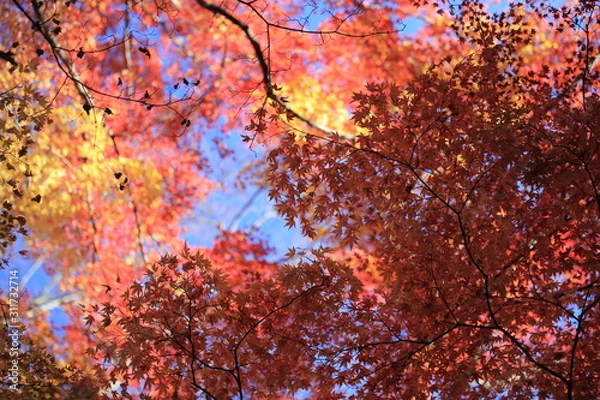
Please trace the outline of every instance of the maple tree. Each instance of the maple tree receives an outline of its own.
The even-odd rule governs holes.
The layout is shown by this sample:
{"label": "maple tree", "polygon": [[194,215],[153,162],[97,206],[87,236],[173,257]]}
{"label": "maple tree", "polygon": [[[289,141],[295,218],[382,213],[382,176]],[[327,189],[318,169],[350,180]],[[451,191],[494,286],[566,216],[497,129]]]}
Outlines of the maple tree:
{"label": "maple tree", "polygon": [[[62,294],[57,303],[70,319],[59,338],[39,300],[23,295],[20,305],[27,322],[23,344],[20,395],[30,398],[319,398],[455,398],[572,399],[600,397],[600,376],[600,179],[598,5],[587,0],[555,7],[541,2],[509,3],[493,13],[480,1],[429,5],[427,1],[327,1],[319,3],[252,1],[31,1],[0,2],[5,25],[0,29],[3,61],[0,121],[3,129],[0,240],[9,266],[18,233],[28,235],[26,250],[43,263]],[[243,131],[240,139],[266,156],[242,166],[245,174],[265,186],[287,224],[327,247],[289,250],[286,261],[277,261],[268,243],[252,233],[222,231],[211,247],[193,250],[181,243],[182,220],[221,183],[211,178],[210,147],[232,166],[237,153],[225,136]],[[404,21],[422,21],[417,33],[401,34]],[[2,335],[3,358],[7,359],[9,338]],[[4,379],[1,396],[12,396]]]}

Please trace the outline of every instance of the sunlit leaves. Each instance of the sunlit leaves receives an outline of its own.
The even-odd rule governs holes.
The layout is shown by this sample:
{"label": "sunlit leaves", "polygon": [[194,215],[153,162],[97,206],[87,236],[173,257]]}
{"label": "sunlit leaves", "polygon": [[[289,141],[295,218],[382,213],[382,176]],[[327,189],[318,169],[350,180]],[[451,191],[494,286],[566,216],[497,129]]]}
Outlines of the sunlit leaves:
{"label": "sunlit leaves", "polygon": [[[25,226],[25,217],[14,214],[13,207],[23,202],[24,193],[30,190],[28,181],[32,174],[27,156],[30,148],[34,141],[33,136],[48,123],[48,114],[50,110],[46,99],[31,84],[34,74],[30,71],[23,71],[7,77],[6,72],[0,76],[0,80],[7,89],[0,94],[0,129],[2,133],[0,141],[0,192],[4,199],[0,220],[0,252],[4,253],[9,246],[16,241],[16,233],[27,234]],[[41,196],[32,193],[32,200],[39,203]],[[8,259],[2,258],[2,266]]]}

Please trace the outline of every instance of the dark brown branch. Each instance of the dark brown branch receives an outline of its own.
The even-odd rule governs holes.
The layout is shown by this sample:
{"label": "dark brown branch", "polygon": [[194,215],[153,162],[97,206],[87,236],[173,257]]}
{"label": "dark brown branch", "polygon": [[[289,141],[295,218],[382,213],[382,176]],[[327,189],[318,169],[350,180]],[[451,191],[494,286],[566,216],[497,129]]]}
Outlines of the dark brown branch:
{"label": "dark brown branch", "polygon": [[45,39],[50,45],[54,56],[60,69],[66,68],[69,77],[71,77],[78,92],[84,100],[86,105],[91,108],[94,108],[94,102],[86,86],[81,81],[79,78],[80,75],[72,61],[70,60],[66,51],[61,48],[55,35],[48,29],[48,25],[44,21],[43,13],[40,7],[42,3],[37,1],[32,1],[32,6],[38,21],[34,21],[18,3],[14,0],[13,1],[39,31]]}
{"label": "dark brown branch", "polygon": [[335,131],[326,127],[321,126],[315,122],[307,118],[289,107],[284,100],[275,94],[276,86],[272,83],[271,76],[271,71],[261,45],[255,38],[248,25],[223,8],[209,3],[203,0],[196,0],[197,4],[201,7],[215,14],[223,17],[241,30],[252,47],[254,53],[260,68],[262,76],[262,82],[264,86],[267,98],[271,99],[276,105],[282,108],[290,115],[292,115],[312,128],[328,135],[334,135]]}

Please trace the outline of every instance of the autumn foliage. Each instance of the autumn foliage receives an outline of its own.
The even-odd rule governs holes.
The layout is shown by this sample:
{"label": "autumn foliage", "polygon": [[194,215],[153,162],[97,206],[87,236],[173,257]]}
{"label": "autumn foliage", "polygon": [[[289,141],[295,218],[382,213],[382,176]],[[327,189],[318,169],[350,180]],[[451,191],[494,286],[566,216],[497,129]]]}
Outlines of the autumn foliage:
{"label": "autumn foliage", "polygon": [[[490,4],[486,2],[370,1],[277,2],[271,1],[10,1],[0,2],[4,22],[0,32],[0,243],[7,272],[25,255],[47,274],[52,294],[34,298],[23,288],[19,303],[22,326],[19,385],[15,388],[3,363],[0,398],[44,399],[348,399],[600,399],[600,36],[600,6],[593,1],[566,2],[558,7],[535,1]],[[282,257],[277,232],[223,229],[205,247],[187,245],[182,238],[189,221],[217,190],[233,187],[241,192],[250,185],[264,188],[288,227],[299,230],[309,245],[292,245]],[[223,164],[240,180],[226,183],[214,172]],[[10,338],[0,336],[2,359],[10,360]],[[8,328],[10,303],[2,287],[2,312]],[[58,324],[51,311],[60,310],[66,322]]]}

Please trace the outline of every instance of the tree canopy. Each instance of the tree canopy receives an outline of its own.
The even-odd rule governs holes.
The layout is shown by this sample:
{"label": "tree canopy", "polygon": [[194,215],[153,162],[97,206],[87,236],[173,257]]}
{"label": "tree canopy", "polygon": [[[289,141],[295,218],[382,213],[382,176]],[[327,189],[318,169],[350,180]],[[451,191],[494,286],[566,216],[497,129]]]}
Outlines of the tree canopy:
{"label": "tree canopy", "polygon": [[[0,251],[9,284],[0,289],[3,318],[1,399],[374,399],[600,399],[600,5],[593,1],[431,2],[424,0],[379,1],[103,0],[0,1],[0,202]],[[298,229],[306,243],[292,243],[284,257],[280,253],[279,232],[237,227],[252,200],[247,188],[265,191],[289,229]],[[182,238],[191,224],[203,229],[196,215],[223,189],[233,198],[223,206],[236,208],[235,222],[221,221],[209,246],[189,246]],[[33,295],[26,286],[38,268],[48,277],[44,291]],[[24,256],[30,262],[29,273],[18,266]],[[50,314],[60,310],[61,324]]]}

